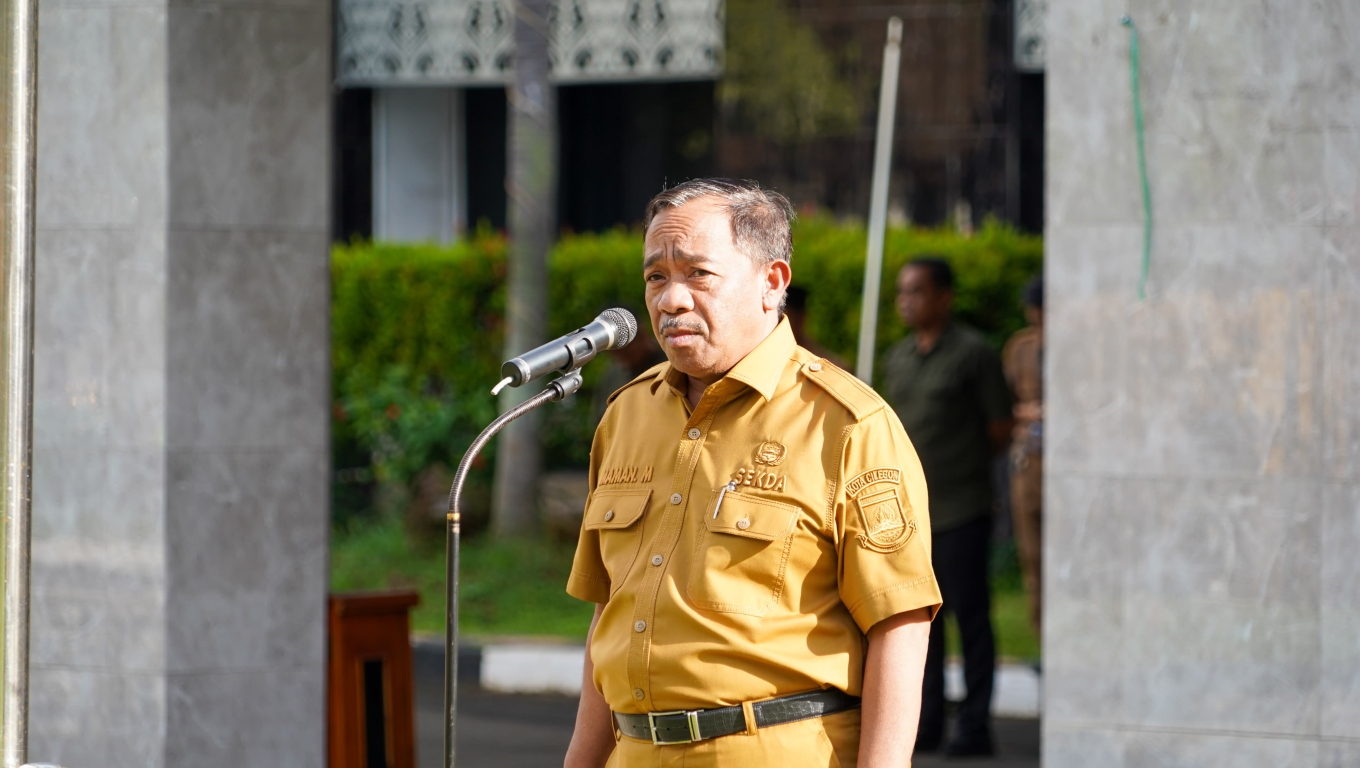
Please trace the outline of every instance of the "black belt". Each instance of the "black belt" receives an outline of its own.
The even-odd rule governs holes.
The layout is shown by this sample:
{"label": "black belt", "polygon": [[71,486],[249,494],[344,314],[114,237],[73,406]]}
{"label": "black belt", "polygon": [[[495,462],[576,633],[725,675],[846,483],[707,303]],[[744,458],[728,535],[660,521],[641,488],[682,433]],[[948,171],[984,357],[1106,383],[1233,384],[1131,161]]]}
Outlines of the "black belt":
{"label": "black belt", "polygon": [[[742,705],[703,710],[656,712],[643,715],[613,713],[620,732],[627,736],[660,745],[689,743],[747,731],[747,725]],[[761,728],[829,715],[859,707],[861,699],[836,689],[826,689],[752,703],[757,728]]]}

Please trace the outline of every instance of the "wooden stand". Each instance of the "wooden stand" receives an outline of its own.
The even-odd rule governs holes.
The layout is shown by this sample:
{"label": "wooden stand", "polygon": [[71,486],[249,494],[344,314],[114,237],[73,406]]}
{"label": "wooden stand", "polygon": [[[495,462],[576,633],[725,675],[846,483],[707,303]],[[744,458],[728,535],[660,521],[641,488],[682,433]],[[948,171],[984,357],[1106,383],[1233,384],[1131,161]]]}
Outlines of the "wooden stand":
{"label": "wooden stand", "polygon": [[414,768],[414,698],[412,659],[409,632],[409,611],[420,599],[414,591],[331,595],[329,601],[329,669],[328,736],[330,768]]}

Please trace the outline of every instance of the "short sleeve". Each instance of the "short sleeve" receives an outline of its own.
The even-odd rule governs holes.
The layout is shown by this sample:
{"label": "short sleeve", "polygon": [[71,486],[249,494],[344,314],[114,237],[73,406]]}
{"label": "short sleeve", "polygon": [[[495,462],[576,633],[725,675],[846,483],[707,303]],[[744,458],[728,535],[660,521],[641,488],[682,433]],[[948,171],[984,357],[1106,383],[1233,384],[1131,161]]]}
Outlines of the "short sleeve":
{"label": "short sleeve", "polygon": [[983,411],[989,423],[1012,418],[1012,405],[1011,392],[999,356],[989,347],[984,346],[977,352],[977,389]]}
{"label": "short sleeve", "polygon": [[928,499],[925,479],[917,455],[895,414],[885,407],[855,425],[845,442],[841,459],[841,478],[836,493],[837,548],[840,556],[840,597],[863,632],[892,615],[927,607],[933,619],[942,601],[932,567]]}
{"label": "short sleeve", "polygon": [[[568,594],[584,601],[603,604],[609,601],[611,583],[601,555],[599,535],[599,530],[584,530],[585,515],[566,588]],[[610,417],[608,411],[597,429],[592,445],[588,481],[590,494],[587,498],[587,508],[596,491],[599,469],[599,462],[604,453]]]}

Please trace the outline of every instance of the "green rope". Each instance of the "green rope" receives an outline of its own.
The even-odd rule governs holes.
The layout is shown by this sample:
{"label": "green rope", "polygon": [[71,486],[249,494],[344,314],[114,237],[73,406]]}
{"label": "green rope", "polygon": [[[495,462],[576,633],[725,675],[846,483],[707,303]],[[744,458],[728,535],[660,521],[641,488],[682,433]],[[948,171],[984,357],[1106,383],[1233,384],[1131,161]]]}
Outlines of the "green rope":
{"label": "green rope", "polygon": [[1144,215],[1144,227],[1141,272],[1138,288],[1139,301],[1147,299],[1145,289],[1149,270],[1153,222],[1150,189],[1148,178],[1145,149],[1144,120],[1140,92],[1140,59],[1138,30],[1130,16],[1126,15],[1120,19],[1121,24],[1129,28],[1130,36],[1129,52],[1131,89],[1136,132],[1138,159]]}

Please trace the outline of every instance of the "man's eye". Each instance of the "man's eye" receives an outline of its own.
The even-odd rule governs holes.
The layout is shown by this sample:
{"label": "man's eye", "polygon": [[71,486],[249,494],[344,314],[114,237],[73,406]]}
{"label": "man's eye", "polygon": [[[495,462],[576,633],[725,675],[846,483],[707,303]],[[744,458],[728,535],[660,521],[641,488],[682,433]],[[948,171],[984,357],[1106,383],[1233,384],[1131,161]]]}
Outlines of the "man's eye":
{"label": "man's eye", "polygon": [[709,276],[712,274],[706,270],[698,269],[692,273],[692,276],[697,277],[704,277]]}
{"label": "man's eye", "polygon": [[662,279],[662,275],[658,273],[653,273],[646,276],[645,280],[649,282],[658,281],[656,280]]}

